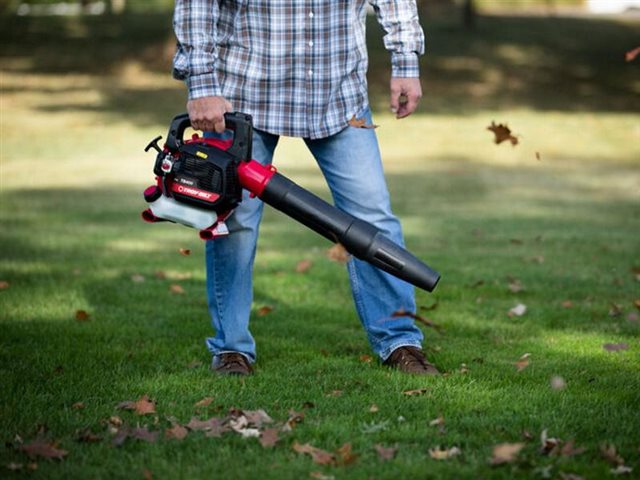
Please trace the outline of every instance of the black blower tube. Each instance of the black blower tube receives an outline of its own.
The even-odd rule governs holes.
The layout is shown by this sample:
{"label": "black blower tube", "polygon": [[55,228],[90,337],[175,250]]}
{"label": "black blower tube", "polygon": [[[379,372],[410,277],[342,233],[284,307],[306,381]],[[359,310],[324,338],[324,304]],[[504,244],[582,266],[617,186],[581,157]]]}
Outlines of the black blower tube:
{"label": "black blower tube", "polygon": [[284,213],[333,242],[342,244],[349,253],[395,276],[429,292],[433,291],[440,279],[440,275],[409,252],[389,239],[375,226],[338,209],[310,192],[302,188],[281,174],[274,172],[259,196],[264,202]]}

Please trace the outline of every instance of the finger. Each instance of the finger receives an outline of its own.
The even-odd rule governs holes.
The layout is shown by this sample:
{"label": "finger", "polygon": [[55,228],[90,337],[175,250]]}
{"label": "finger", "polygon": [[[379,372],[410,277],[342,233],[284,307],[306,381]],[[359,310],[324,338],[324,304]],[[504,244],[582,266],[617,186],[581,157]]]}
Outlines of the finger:
{"label": "finger", "polygon": [[223,115],[219,120],[214,123],[213,126],[212,130],[214,130],[218,133],[224,133],[226,126],[225,121]]}

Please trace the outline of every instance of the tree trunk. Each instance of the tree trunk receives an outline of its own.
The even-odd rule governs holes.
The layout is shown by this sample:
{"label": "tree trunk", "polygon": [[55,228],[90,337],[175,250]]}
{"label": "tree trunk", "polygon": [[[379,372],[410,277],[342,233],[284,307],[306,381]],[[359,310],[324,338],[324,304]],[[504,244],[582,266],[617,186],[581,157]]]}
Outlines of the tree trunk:
{"label": "tree trunk", "polygon": [[474,3],[474,0],[465,0],[463,6],[463,13],[462,11],[463,19],[463,25],[466,30],[474,30],[476,25],[477,13]]}

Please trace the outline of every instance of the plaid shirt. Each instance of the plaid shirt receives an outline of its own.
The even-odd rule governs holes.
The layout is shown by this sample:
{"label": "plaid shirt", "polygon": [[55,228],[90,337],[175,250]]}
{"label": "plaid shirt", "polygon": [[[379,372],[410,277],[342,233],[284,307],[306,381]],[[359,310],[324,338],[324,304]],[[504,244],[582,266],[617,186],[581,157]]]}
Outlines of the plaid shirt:
{"label": "plaid shirt", "polygon": [[[176,0],[173,25],[179,45],[174,60],[174,77],[186,81],[191,99],[207,96],[224,96],[236,110],[252,114],[256,128],[275,134],[311,138],[327,137],[345,128],[353,115],[359,115],[368,105],[366,74],[368,64],[365,32],[366,0]],[[369,0],[385,33],[384,45],[391,53],[393,77],[419,77],[418,56],[424,52],[424,37],[418,18],[415,0]]]}

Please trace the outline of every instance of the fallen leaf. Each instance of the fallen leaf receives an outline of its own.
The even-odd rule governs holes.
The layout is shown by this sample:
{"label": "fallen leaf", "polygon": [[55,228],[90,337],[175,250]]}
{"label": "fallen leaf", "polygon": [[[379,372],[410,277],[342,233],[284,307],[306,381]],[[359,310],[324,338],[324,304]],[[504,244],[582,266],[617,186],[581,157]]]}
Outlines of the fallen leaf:
{"label": "fallen leaf", "polygon": [[625,462],[623,458],[617,453],[616,448],[612,443],[608,445],[604,444],[600,448],[600,452],[602,457],[613,466],[616,467],[624,464]]}
{"label": "fallen leaf", "polygon": [[550,384],[552,389],[557,391],[562,390],[567,387],[566,386],[566,382],[562,377],[558,376],[553,376],[550,381]]}
{"label": "fallen leaf", "polygon": [[254,411],[248,411],[250,410],[243,411],[243,414],[247,420],[249,424],[253,425],[259,428],[266,423],[272,423],[273,419],[262,409],[259,409]]}
{"label": "fallen leaf", "polygon": [[623,306],[612,302],[610,305],[611,305],[611,307],[608,313],[610,317],[617,317],[622,315],[623,311]]}
{"label": "fallen leaf", "polygon": [[570,300],[566,300],[561,303],[561,305],[562,307],[568,309],[573,307],[574,306],[572,301]]}
{"label": "fallen leaf", "polygon": [[344,391],[340,390],[336,389],[337,390],[333,390],[325,395],[328,397],[338,397],[342,396],[343,392]]}
{"label": "fallen leaf", "polygon": [[159,270],[160,271],[156,271],[154,274],[157,279],[163,280],[167,278],[167,276],[166,272]]}
{"label": "fallen leaf", "polygon": [[513,278],[509,280],[508,289],[513,293],[518,293],[524,291],[525,289],[523,285],[520,280]]}
{"label": "fallen leaf", "polygon": [[152,471],[148,469],[144,469],[143,472],[143,478],[146,480],[151,480],[153,479],[153,475]]}
{"label": "fallen leaf", "polygon": [[562,480],[584,480],[584,478],[583,477],[573,473],[570,473],[560,472],[560,476]]}
{"label": "fallen leaf", "polygon": [[183,440],[188,434],[188,429],[181,425],[175,423],[171,428],[167,428],[164,433],[165,438],[170,439]]}
{"label": "fallen leaf", "polygon": [[373,357],[369,355],[365,354],[359,356],[359,361],[369,364],[373,361]]}
{"label": "fallen leaf", "polygon": [[636,308],[640,310],[640,299],[635,299],[633,303]]}
{"label": "fallen leaf", "polygon": [[269,305],[265,305],[261,307],[256,311],[256,314],[260,317],[266,316],[274,310],[274,307]]}
{"label": "fallen leaf", "polygon": [[273,447],[279,440],[279,430],[276,428],[271,428],[263,431],[260,436],[259,440],[262,446],[266,448],[269,447]]}
{"label": "fallen leaf", "polygon": [[211,397],[206,397],[201,400],[195,403],[194,406],[197,407],[205,407],[209,405],[213,402],[213,398]]}
{"label": "fallen leaf", "polygon": [[519,141],[517,137],[512,135],[511,131],[506,124],[498,124],[497,126],[493,120],[492,124],[486,129],[493,132],[495,136],[494,141],[497,145],[505,141],[509,141],[513,146],[517,145]]}
{"label": "fallen leaf", "polygon": [[282,428],[282,431],[291,431],[295,426],[303,421],[305,416],[304,412],[298,412],[290,409],[289,413],[289,417]]}
{"label": "fallen leaf", "polygon": [[624,465],[620,465],[614,469],[611,469],[610,472],[614,475],[625,475],[630,474],[633,470],[632,468]]}
{"label": "fallen leaf", "polygon": [[515,316],[520,317],[524,315],[526,313],[527,309],[526,305],[525,305],[521,303],[515,306],[509,310],[507,314],[510,318]]}
{"label": "fallen leaf", "polygon": [[350,126],[357,128],[373,129],[377,128],[377,125],[371,124],[366,124],[366,119],[364,118],[360,118],[358,119],[354,114],[353,116],[348,122]]}
{"label": "fallen leaf", "polygon": [[353,452],[351,443],[346,443],[336,450],[336,454],[338,457],[340,465],[349,465],[353,463],[357,459],[358,455]]}
{"label": "fallen leaf", "polygon": [[141,283],[145,281],[145,277],[143,275],[139,274],[134,274],[131,276],[131,280],[135,283]]}
{"label": "fallen leaf", "polygon": [[404,317],[409,317],[435,330],[439,333],[442,333],[443,331],[442,327],[436,324],[428,318],[421,316],[415,313],[405,311],[405,310],[401,309],[392,313],[391,318]]}
{"label": "fallen leaf", "polygon": [[303,259],[297,263],[295,270],[298,273],[305,273],[309,271],[313,265],[312,261],[307,259]]}
{"label": "fallen leaf", "polygon": [[397,447],[385,447],[381,444],[377,444],[373,446],[378,455],[378,457],[384,461],[388,461],[393,459],[398,451]]}
{"label": "fallen leaf", "polygon": [[337,243],[333,246],[327,250],[327,257],[334,262],[346,264],[349,261],[350,255],[343,245]]}
{"label": "fallen leaf", "polygon": [[57,443],[49,442],[42,440],[36,440],[28,444],[19,446],[19,449],[27,454],[32,459],[39,457],[44,458],[62,460],[69,453],[66,451],[58,448]]}
{"label": "fallen leaf", "polygon": [[0,290],[4,290],[9,288],[10,287],[10,283],[7,281],[0,281]]}
{"label": "fallen leaf", "polygon": [[196,418],[192,417],[188,424],[184,425],[188,428],[193,431],[205,431],[210,430],[215,427],[222,424],[222,420],[216,417],[211,418],[203,421]]}
{"label": "fallen leaf", "polygon": [[640,46],[639,46],[625,53],[625,58],[626,62],[630,62],[634,60],[639,54],[640,56]]}
{"label": "fallen leaf", "polygon": [[85,428],[76,432],[76,441],[83,443],[96,443],[102,441],[102,437],[92,432],[89,428]]}
{"label": "fallen leaf", "polygon": [[181,285],[177,284],[171,284],[169,288],[169,291],[174,294],[184,294],[185,292],[184,288]]}
{"label": "fallen leaf", "polygon": [[368,411],[371,413],[377,413],[379,411],[379,407],[375,404],[373,404],[369,407]]}
{"label": "fallen leaf", "polygon": [[499,465],[507,463],[512,463],[516,460],[519,453],[525,445],[524,443],[503,443],[497,445],[493,447],[491,463],[493,465]]}
{"label": "fallen leaf", "polygon": [[318,464],[323,465],[335,465],[336,461],[334,454],[331,453],[313,446],[308,443],[302,445],[295,441],[292,446],[293,450],[297,452],[302,454],[306,454],[310,455],[313,461]]}
{"label": "fallen leaf", "polygon": [[457,447],[453,447],[449,449],[445,449],[441,450],[439,446],[435,448],[429,449],[429,454],[431,458],[438,460],[446,460],[461,454],[461,450]]}
{"label": "fallen leaf", "polygon": [[76,410],[80,410],[85,408],[85,404],[82,402],[77,402],[71,405],[71,407],[72,409]]}
{"label": "fallen leaf", "polygon": [[321,472],[313,471],[315,472],[310,472],[309,476],[317,480],[335,480],[335,476],[331,475],[326,475]]}
{"label": "fallen leaf", "polygon": [[75,317],[77,321],[82,321],[80,322],[87,321],[91,318],[90,317],[89,313],[84,310],[77,310],[75,314]]}
{"label": "fallen leaf", "polygon": [[619,343],[615,344],[609,343],[605,343],[607,344],[603,344],[603,348],[608,351],[611,352],[620,351],[629,349],[629,345],[626,343]]}
{"label": "fallen leaf", "polygon": [[561,440],[554,438],[549,438],[547,433],[547,429],[544,429],[541,433],[540,440],[541,444],[541,448],[540,450],[542,454],[547,455],[551,454],[561,443]]}
{"label": "fallen leaf", "polygon": [[155,403],[149,399],[147,395],[144,395],[135,401],[126,401],[120,402],[117,406],[118,409],[127,410],[133,410],[139,415],[145,415],[149,414],[156,413],[155,408]]}
{"label": "fallen leaf", "polygon": [[570,457],[578,455],[584,453],[587,449],[583,447],[577,448],[576,449],[574,440],[569,440],[561,447],[557,453],[558,456],[566,457]]}
{"label": "fallen leaf", "polygon": [[529,366],[529,361],[530,353],[524,353],[520,358],[514,365],[516,366],[517,370],[517,372],[520,372]]}
{"label": "fallen leaf", "polygon": [[640,321],[640,315],[637,313],[639,312],[631,312],[627,315],[626,320],[632,323],[639,323]]}
{"label": "fallen leaf", "polygon": [[191,254],[191,250],[186,248],[180,248],[179,251],[180,254],[184,256],[189,256]]}
{"label": "fallen leaf", "polygon": [[411,396],[423,395],[429,391],[429,388],[419,388],[421,389],[416,389],[406,390],[402,392],[404,395]]}

